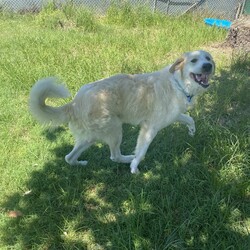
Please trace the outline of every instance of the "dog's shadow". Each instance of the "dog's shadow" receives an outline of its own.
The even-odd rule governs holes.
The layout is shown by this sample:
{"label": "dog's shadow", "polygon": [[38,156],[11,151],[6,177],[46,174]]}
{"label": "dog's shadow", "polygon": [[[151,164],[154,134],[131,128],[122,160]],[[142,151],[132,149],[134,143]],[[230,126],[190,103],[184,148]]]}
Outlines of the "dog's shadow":
{"label": "dog's shadow", "polygon": [[[213,175],[210,170],[196,162],[196,167],[189,164],[188,160],[180,165],[174,167],[174,160],[179,159],[179,155],[163,153],[167,162],[151,162],[141,168],[142,173],[136,176],[130,174],[129,165],[119,164],[114,163],[108,159],[109,149],[105,145],[101,148],[94,146],[87,150],[85,156],[90,158],[90,166],[82,167],[71,167],[65,164],[64,156],[73,146],[69,144],[64,144],[59,147],[54,148],[53,152],[56,156],[54,160],[45,163],[42,169],[33,172],[26,184],[27,188],[32,193],[25,195],[21,192],[11,195],[2,206],[7,210],[15,209],[22,211],[23,217],[6,221],[2,228],[3,236],[1,240],[4,244],[14,248],[17,243],[22,249],[31,249],[35,247],[50,249],[121,249],[134,249],[128,241],[144,240],[156,245],[159,249],[169,244],[175,244],[180,249],[187,248],[185,237],[180,239],[180,231],[188,218],[192,218],[195,207],[199,203],[195,210],[207,209],[208,202],[216,198],[215,191],[212,183]],[[227,203],[228,207],[221,211],[218,204],[214,204],[217,216],[225,218],[225,222],[231,218],[227,211],[233,210],[233,205]],[[245,236],[227,228],[226,224],[220,226],[220,230],[227,230],[228,237],[232,239],[236,238],[243,242],[247,240]],[[163,132],[155,142],[144,162],[158,154],[157,144],[162,143]],[[202,246],[202,227],[195,231],[196,226],[188,222],[197,235],[193,235],[196,246]],[[215,222],[211,217],[205,218],[198,218],[194,217],[195,223],[202,225],[202,223],[212,223],[209,227],[215,227]],[[186,207],[182,207],[182,201],[178,199],[178,195],[184,192],[190,201]],[[151,235],[149,231],[153,230],[159,223],[158,235]],[[126,131],[127,136],[136,136],[138,131]],[[171,147],[180,153],[183,148],[175,148],[173,140]],[[166,225],[166,230],[176,229],[165,234],[162,228]],[[177,127],[173,133],[172,137],[181,132]],[[207,241],[211,240],[212,235],[207,235]],[[124,150],[132,145],[124,144]],[[194,192],[199,193],[194,200],[193,196]],[[166,149],[170,141],[166,141]],[[111,237],[114,233],[118,237]],[[201,193],[196,191],[204,189]]]}
{"label": "dog's shadow", "polygon": [[62,126],[59,127],[45,128],[43,132],[42,131],[42,135],[48,140],[51,141],[55,141],[57,139],[58,135],[59,135],[65,132],[66,130],[66,128]]}

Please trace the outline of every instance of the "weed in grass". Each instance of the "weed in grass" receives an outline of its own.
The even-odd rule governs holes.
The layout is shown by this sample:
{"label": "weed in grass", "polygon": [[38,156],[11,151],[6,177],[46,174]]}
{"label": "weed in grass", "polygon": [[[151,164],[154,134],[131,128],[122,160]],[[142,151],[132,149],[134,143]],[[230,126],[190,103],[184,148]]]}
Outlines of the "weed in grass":
{"label": "weed in grass", "polygon": [[75,22],[76,22],[76,27],[83,27],[85,31],[92,32],[97,31],[98,27],[98,25],[94,16],[93,13],[87,10],[80,10],[82,11],[78,11]]}
{"label": "weed in grass", "polygon": [[93,32],[97,30],[99,26],[93,13],[90,11],[83,7],[78,7],[71,3],[62,4],[61,8],[57,8],[54,3],[48,3],[37,16],[37,23],[43,27],[54,29],[57,28],[71,28],[73,27],[80,28],[87,32]]}
{"label": "weed in grass", "polygon": [[66,20],[66,19],[63,13],[59,8],[58,10],[53,2],[51,2],[46,5],[45,5],[41,11],[37,16],[37,23],[43,27],[52,29],[65,26]]}
{"label": "weed in grass", "polygon": [[231,63],[231,68],[234,72],[243,73],[245,72],[249,74],[250,77],[250,52],[248,51],[237,49],[235,49],[232,54],[232,60],[231,58],[232,65]]}
{"label": "weed in grass", "polygon": [[154,13],[148,8],[144,6],[132,6],[132,5],[128,3],[124,3],[122,4],[113,4],[108,10],[105,18],[108,23],[111,24],[117,24],[125,26],[129,28],[136,27],[150,27],[158,25],[162,25],[165,21],[167,19],[165,15],[158,13]]}

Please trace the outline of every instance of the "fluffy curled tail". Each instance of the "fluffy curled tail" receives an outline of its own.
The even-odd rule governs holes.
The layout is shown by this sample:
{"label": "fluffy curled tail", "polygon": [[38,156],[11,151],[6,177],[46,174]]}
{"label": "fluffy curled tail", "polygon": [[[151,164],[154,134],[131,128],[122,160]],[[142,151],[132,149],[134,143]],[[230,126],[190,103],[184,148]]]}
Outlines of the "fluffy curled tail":
{"label": "fluffy curled tail", "polygon": [[35,83],[31,90],[30,95],[29,105],[30,107],[30,111],[35,118],[39,121],[44,124],[59,125],[63,123],[69,122],[70,118],[70,114],[71,104],[67,104],[59,107],[55,107],[49,106],[45,103],[46,99],[50,97],[55,98],[66,98],[70,96],[69,91],[61,84],[56,84],[57,80],[54,78],[44,78]]}

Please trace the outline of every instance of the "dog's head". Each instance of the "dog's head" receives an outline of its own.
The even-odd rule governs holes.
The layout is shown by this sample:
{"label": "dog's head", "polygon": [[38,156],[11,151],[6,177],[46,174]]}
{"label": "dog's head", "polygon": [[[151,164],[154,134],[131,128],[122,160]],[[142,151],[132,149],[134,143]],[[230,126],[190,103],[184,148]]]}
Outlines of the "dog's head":
{"label": "dog's head", "polygon": [[169,69],[170,73],[175,74],[179,82],[184,83],[185,87],[186,87],[192,92],[196,92],[202,89],[206,89],[209,85],[209,81],[211,77],[215,71],[215,64],[211,55],[211,54],[205,51],[200,50],[198,51],[188,52],[184,54],[181,58],[177,59],[174,64],[171,65]]}

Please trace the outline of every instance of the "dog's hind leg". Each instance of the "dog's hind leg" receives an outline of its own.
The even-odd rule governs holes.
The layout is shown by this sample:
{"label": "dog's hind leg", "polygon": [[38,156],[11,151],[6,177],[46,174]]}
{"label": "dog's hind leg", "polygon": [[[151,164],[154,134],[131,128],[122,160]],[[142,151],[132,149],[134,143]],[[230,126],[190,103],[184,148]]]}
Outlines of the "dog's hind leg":
{"label": "dog's hind leg", "polygon": [[113,143],[109,143],[110,151],[111,154],[110,159],[115,162],[124,163],[131,163],[131,162],[134,158],[136,156],[132,155],[122,155],[120,150],[120,146],[116,145],[118,144],[114,142],[115,143],[111,142]]}
{"label": "dog's hind leg", "polygon": [[91,141],[83,141],[85,142],[77,143],[76,143],[73,149],[69,154],[65,156],[65,160],[68,164],[73,165],[81,165],[83,166],[87,164],[89,162],[85,161],[78,161],[78,159],[83,152],[84,151],[92,145],[94,143]]}
{"label": "dog's hind leg", "polygon": [[110,155],[111,153],[110,159],[115,162],[124,163],[131,163],[135,156],[133,155],[122,155],[120,149],[121,140],[119,138],[115,138],[107,144],[109,144],[110,151]]}
{"label": "dog's hind leg", "polygon": [[120,150],[120,146],[122,141],[122,126],[120,125],[113,129],[110,135],[110,137],[106,138],[106,141],[109,146],[110,150],[110,155],[111,153],[110,159],[115,162],[124,163],[129,163],[133,160],[135,156],[133,155],[122,155]]}

